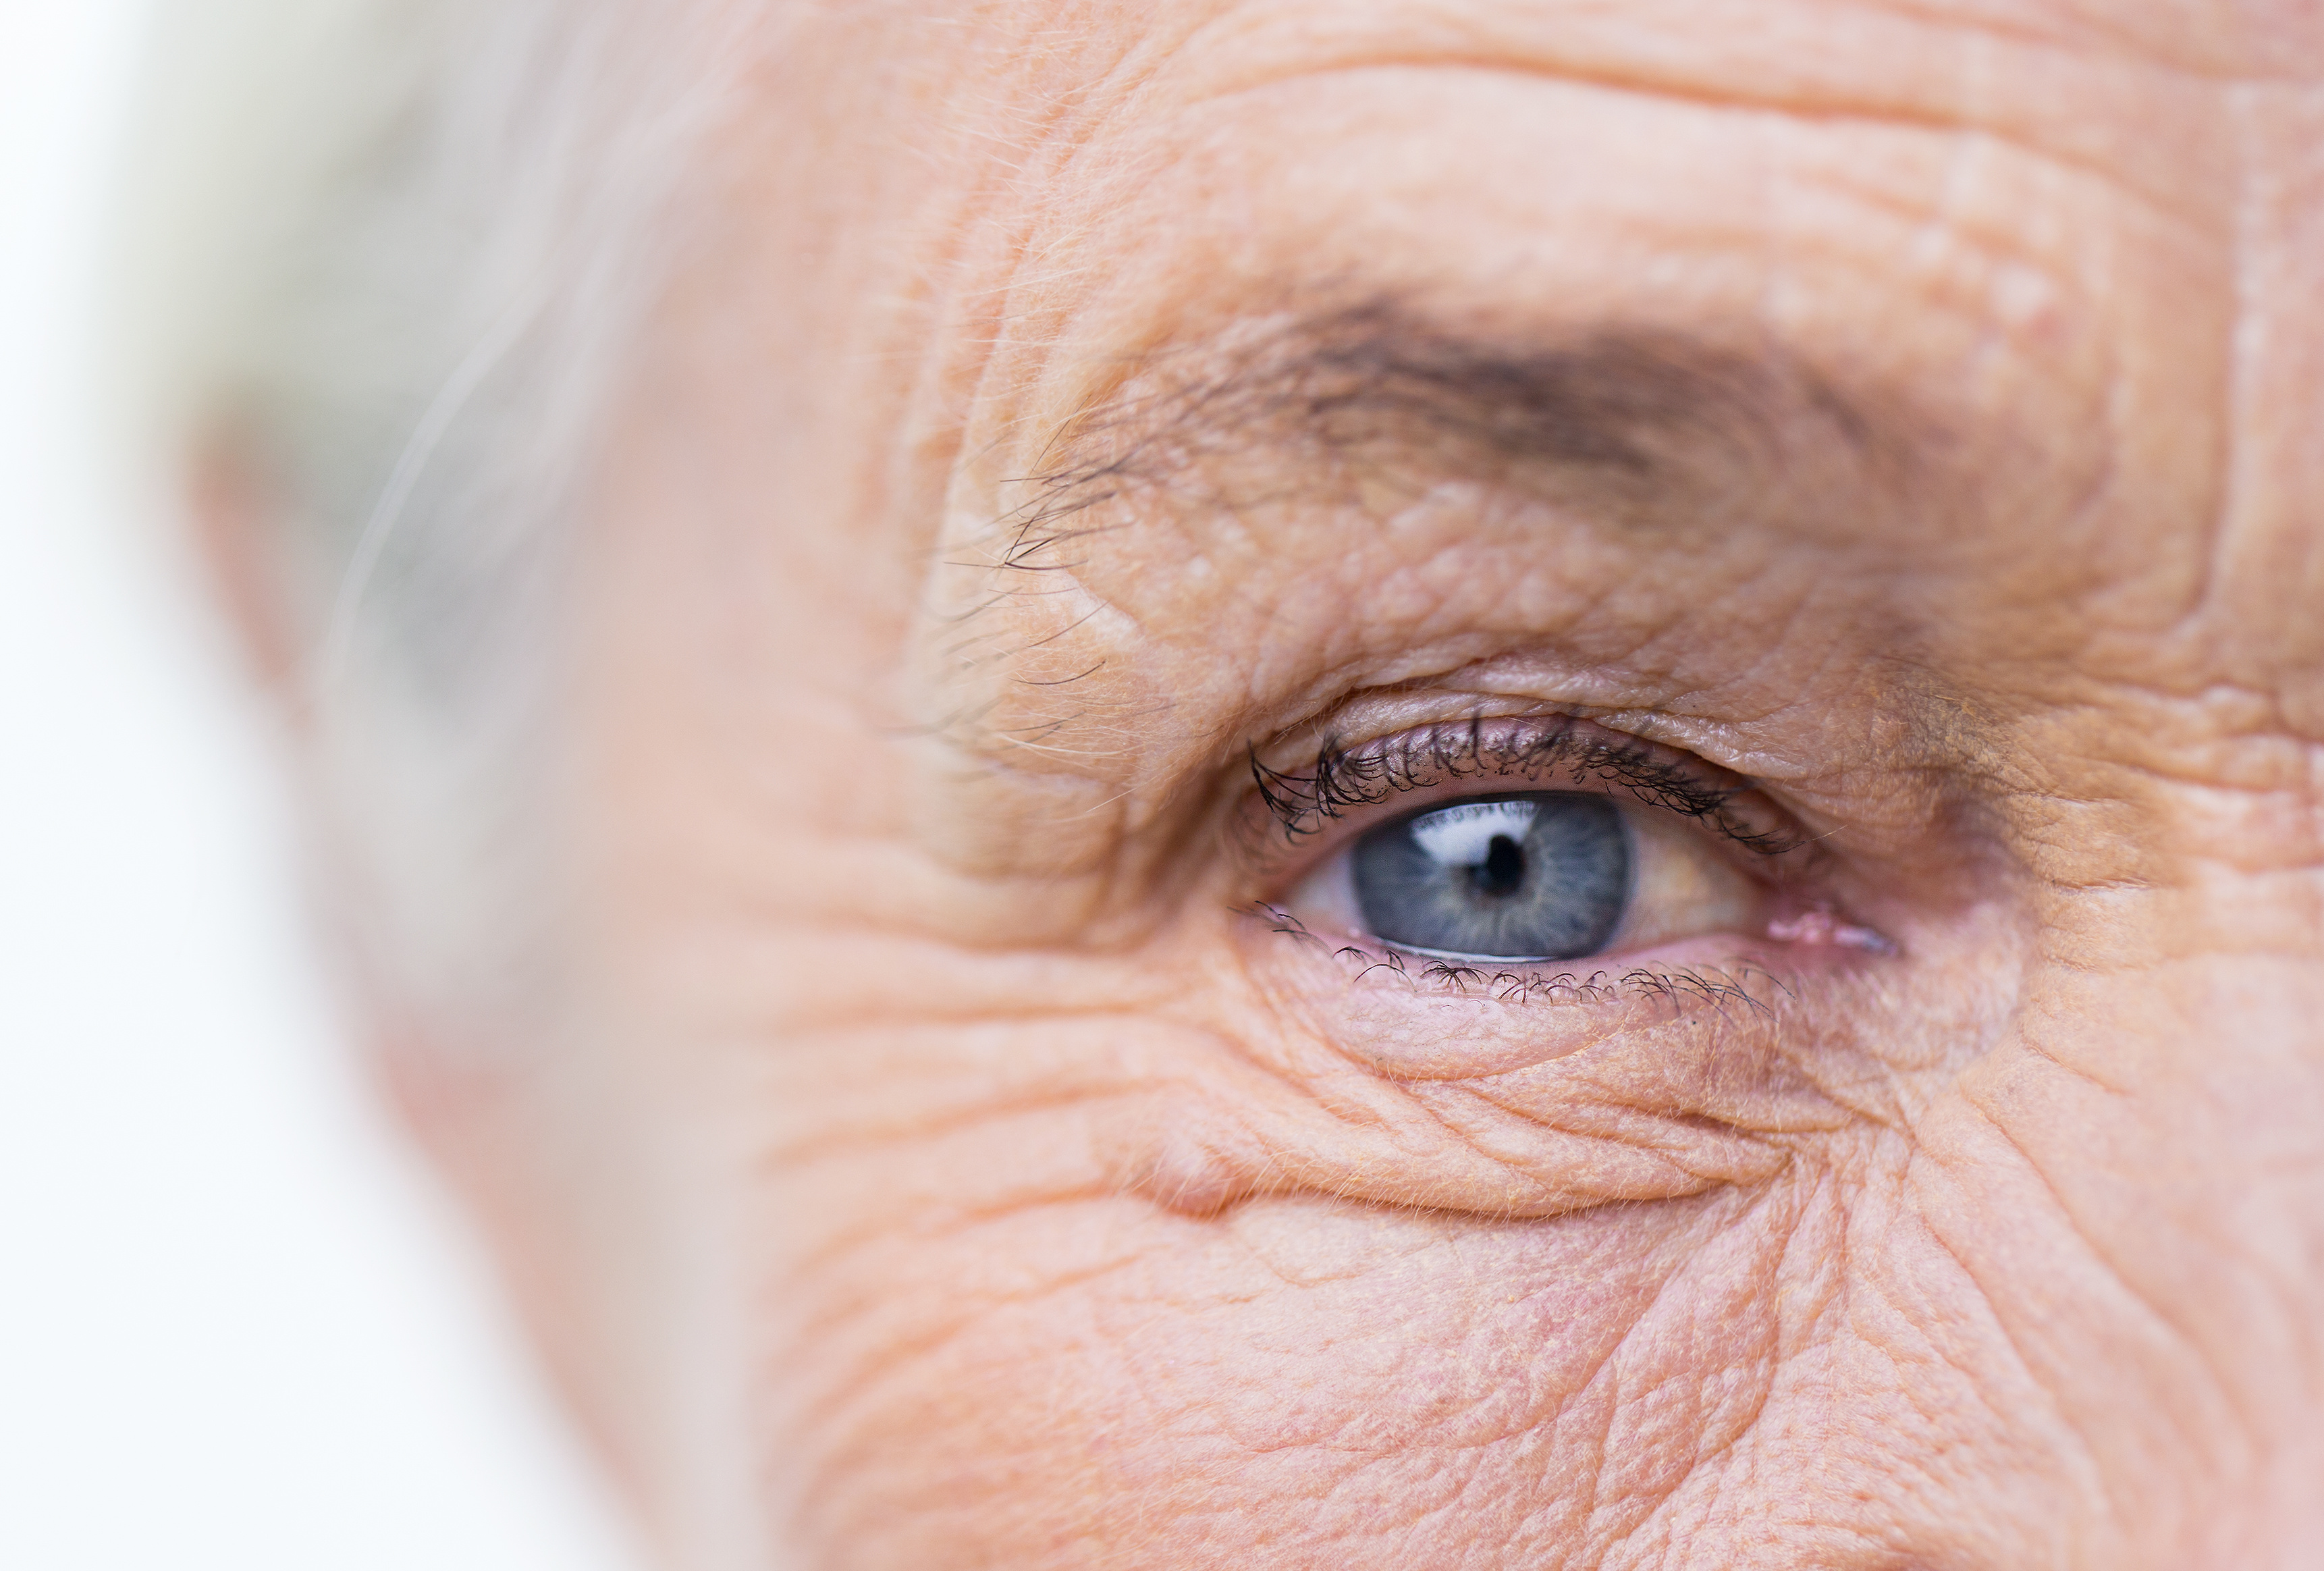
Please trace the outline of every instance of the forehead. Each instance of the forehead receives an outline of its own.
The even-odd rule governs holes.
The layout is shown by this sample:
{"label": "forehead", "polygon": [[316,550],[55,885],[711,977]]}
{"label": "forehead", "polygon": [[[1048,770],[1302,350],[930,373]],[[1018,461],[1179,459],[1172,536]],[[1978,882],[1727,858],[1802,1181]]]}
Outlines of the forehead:
{"label": "forehead", "polygon": [[[2324,125],[2310,86],[2324,17],[2310,6],[1665,0],[1248,0],[1248,4],[843,7],[798,34],[773,72],[763,127],[773,188],[740,202],[749,287],[720,293],[703,337],[733,337],[733,296],[756,293],[770,320],[755,366],[820,365],[820,380],[779,411],[807,458],[783,480],[837,486],[846,539],[808,542],[832,578],[862,586],[867,559],[910,564],[926,718],[972,713],[1021,736],[1217,694],[1201,735],[1265,732],[1332,661],[1454,660],[1421,635],[1455,624],[1499,653],[1529,641],[1587,666],[1688,617],[1697,661],[1765,668],[1745,633],[1782,604],[1720,605],[1721,587],[1821,550],[1831,615],[1868,641],[1932,627],[1949,643],[1911,652],[1966,714],[1999,661],[2058,700],[2083,674],[2181,696],[2227,684],[2304,712],[2319,652],[2298,609],[2320,571],[2298,500],[2324,480],[2308,441]],[[1387,309],[1424,345],[1552,360],[1599,344],[1663,346],[1839,419],[1760,464],[1753,506],[1702,516],[1719,549],[1674,550],[1668,534],[1619,531],[1568,494],[1523,515],[1461,500],[1482,476],[1438,453],[1406,476],[1431,503],[1383,530],[1319,493],[1296,392],[1251,413],[1209,397],[1254,360]],[[1499,608],[1412,584],[1459,557],[1466,579],[1530,584],[1551,556],[1557,580]],[[1072,526],[1050,531],[1042,500],[1132,449],[1142,473],[1071,495]],[[801,212],[834,213],[810,267],[819,296],[796,287]],[[885,409],[867,431],[833,411]]]}
{"label": "forehead", "polygon": [[[2205,226],[2236,200],[2235,168],[2256,126],[2235,121],[2272,92],[2305,90],[2296,30],[2216,6],[1886,5],[1858,0],[1643,0],[1639,3],[1246,0],[1246,4],[1086,10],[1014,39],[1008,76],[997,79],[991,52],[963,50],[956,120],[1039,152],[1017,169],[1001,203],[1052,210],[1023,235],[1038,261],[1071,264],[1074,243],[1152,223],[1159,268],[1203,257],[1238,291],[1304,259],[1309,283],[1341,269],[1414,269],[1506,291],[1576,251],[1601,273],[1608,260],[1660,259],[1665,281],[1701,254],[1765,249],[1770,234],[1812,226],[1823,214],[1768,204],[1788,194],[1854,199],[1859,226],[1885,206],[1893,224],[1989,227],[2038,248],[2055,195],[2032,183],[2093,184],[2167,217]],[[1078,295],[1088,280],[1049,273],[1061,292]],[[1297,255],[1269,245],[1281,229],[1300,236]]]}
{"label": "forehead", "polygon": [[1281,321],[1392,298],[1472,336],[1543,346],[1612,326],[1791,358],[1866,389],[1909,390],[1928,426],[1979,449],[1972,467],[2028,440],[2061,485],[2135,453],[2144,510],[2188,522],[2213,512],[2239,324],[2255,278],[2301,237],[2267,232],[2256,205],[2271,154],[2297,137],[2307,20],[2204,7],[1892,6],[1855,4],[1656,5],[1247,5],[1158,11],[1053,70],[1051,110],[985,221],[1008,236],[988,288],[990,329],[956,346],[979,369],[967,450],[994,456],[954,492],[953,530],[973,529],[997,511],[984,484],[1023,474],[1077,420],[1161,365],[1197,384],[1205,356],[1232,360],[1256,321]]}
{"label": "forehead", "polygon": [[[788,42],[760,124],[797,165],[800,109],[825,116],[806,156],[857,206],[889,199],[864,251],[915,275],[916,310],[884,312],[923,361],[950,356],[947,414],[1055,426],[1155,347],[1194,347],[1235,319],[1396,294],[1502,321],[1723,319],[1733,333],[1829,337],[1870,374],[1902,335],[1863,330],[1904,300],[1924,344],[1951,329],[1960,355],[1995,340],[2095,381],[2117,324],[2089,319],[2123,297],[2212,298],[2244,258],[2229,253],[2271,152],[2294,144],[2324,35],[2324,14],[2292,5],[1871,4],[1869,0],[1213,0],[1155,6],[1037,3],[952,8],[905,4],[840,8]],[[795,204],[742,202],[744,223],[796,249]],[[2215,346],[2217,322],[2168,322],[2186,345]]]}
{"label": "forehead", "polygon": [[[940,121],[963,152],[947,168],[968,191],[939,226],[964,331],[931,349],[974,362],[974,444],[1002,443],[1005,470],[1163,352],[1185,367],[1259,318],[1328,311],[1394,297],[1478,333],[1548,339],[1609,323],[1796,349],[1868,382],[1914,382],[2003,425],[2038,411],[1989,408],[2010,399],[2086,400],[2116,373],[2123,315],[2162,299],[2224,305],[2239,260],[2221,245],[2241,207],[2264,57],[2283,62],[2284,32],[2211,9],[1894,7],[1858,4],[1277,4],[1080,10],[1043,31],[1020,9],[980,48],[957,47]],[[2192,362],[2214,352],[2225,323],[2183,309],[2139,322],[2150,349]],[[2087,408],[2038,411],[2059,429],[2089,423]]]}

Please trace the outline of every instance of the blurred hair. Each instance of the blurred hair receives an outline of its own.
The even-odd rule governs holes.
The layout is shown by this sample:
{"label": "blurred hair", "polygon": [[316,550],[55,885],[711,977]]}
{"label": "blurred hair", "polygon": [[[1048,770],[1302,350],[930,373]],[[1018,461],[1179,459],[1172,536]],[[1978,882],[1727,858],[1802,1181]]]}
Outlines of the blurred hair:
{"label": "blurred hair", "polygon": [[764,8],[743,0],[160,0],[143,121],[134,137],[121,306],[134,415],[168,469],[182,475],[226,458],[267,521],[270,567],[294,616],[338,866],[368,964],[415,995],[504,990],[549,891],[540,885],[540,712],[559,539],[588,481],[589,437],[679,235],[687,172],[748,60],[742,45]]}

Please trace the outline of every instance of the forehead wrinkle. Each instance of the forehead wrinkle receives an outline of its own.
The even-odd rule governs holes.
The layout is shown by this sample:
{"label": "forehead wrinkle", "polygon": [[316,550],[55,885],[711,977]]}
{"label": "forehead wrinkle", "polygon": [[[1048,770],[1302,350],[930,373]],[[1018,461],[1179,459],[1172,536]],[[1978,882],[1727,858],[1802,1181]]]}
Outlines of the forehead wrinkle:
{"label": "forehead wrinkle", "polygon": [[2317,66],[2324,36],[2313,15],[2271,23],[2242,8],[2121,4],[2119,0],[2047,0],[2029,6],[2021,0],[1861,0],[1872,8],[1941,25],[1972,29],[2001,39],[2023,40],[2069,50],[2098,45],[2184,74],[2226,82],[2296,79]]}
{"label": "forehead wrinkle", "polygon": [[[1184,61],[1160,82],[1179,105],[1223,99],[1323,73],[1416,67],[1464,69],[1545,79],[1700,106],[1842,125],[1851,123],[1985,135],[2028,154],[2106,179],[2170,211],[2210,188],[2156,184],[2157,161],[2146,156],[2159,108],[2174,135],[2214,141],[2227,156],[2222,107],[2231,91],[2267,81],[2303,84],[2313,65],[2288,65],[2257,44],[2223,53],[2181,40],[2177,48],[2056,32],[1942,3],[1910,5],[1888,0],[1730,0],[1708,15],[1697,0],[1552,0],[1551,4],[1391,5],[1355,11],[1341,24],[1322,31],[1300,0],[1227,7],[1189,41]],[[1670,48],[1679,36],[1720,38],[1720,49]],[[1851,33],[1850,48],[1830,48],[1832,27]]]}

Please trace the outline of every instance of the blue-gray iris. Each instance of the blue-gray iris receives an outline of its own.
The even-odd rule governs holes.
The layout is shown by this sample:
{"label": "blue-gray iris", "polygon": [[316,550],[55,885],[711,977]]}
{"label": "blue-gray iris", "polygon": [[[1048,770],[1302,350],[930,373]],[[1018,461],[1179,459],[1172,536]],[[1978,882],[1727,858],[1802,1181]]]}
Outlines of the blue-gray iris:
{"label": "blue-gray iris", "polygon": [[1353,876],[1360,911],[1370,933],[1399,947],[1443,956],[1550,960],[1588,956],[1603,948],[1620,923],[1630,896],[1631,853],[1627,828],[1617,806],[1603,796],[1570,792],[1517,794],[1426,809],[1382,827],[1363,836],[1353,852]]}

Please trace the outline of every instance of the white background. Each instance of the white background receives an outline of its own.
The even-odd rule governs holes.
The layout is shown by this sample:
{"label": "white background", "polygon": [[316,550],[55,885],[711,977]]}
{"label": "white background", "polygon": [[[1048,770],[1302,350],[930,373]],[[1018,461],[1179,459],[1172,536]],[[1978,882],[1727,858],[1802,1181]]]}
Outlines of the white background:
{"label": "white background", "polygon": [[368,1104],[303,946],[263,734],[170,556],[106,502],[88,413],[89,280],[111,130],[134,59],[133,0],[0,0],[0,1565],[11,1571],[613,1571],[623,1563],[610,1515],[535,1383],[465,1235]]}

